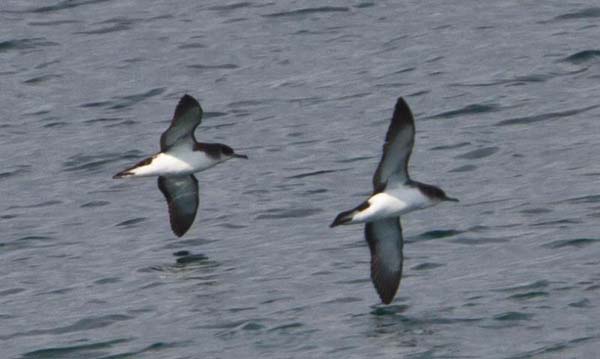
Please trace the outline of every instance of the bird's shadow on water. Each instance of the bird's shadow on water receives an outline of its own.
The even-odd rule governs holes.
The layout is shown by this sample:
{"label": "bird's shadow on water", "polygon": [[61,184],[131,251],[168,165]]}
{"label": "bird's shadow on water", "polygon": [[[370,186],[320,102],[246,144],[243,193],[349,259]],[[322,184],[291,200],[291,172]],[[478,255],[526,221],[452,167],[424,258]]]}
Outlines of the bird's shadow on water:
{"label": "bird's shadow on water", "polygon": [[[411,305],[398,303],[389,305],[377,304],[371,306],[371,311],[361,316],[368,317],[368,326],[365,334],[368,337],[381,339],[383,346],[393,346],[397,348],[404,348],[412,352],[420,347],[422,343],[431,340],[435,341],[435,334],[440,330],[438,326],[457,325],[463,325],[467,323],[479,322],[482,318],[450,318],[442,316],[437,312],[429,314],[415,314],[414,309],[410,309]],[[435,352],[429,351],[419,353],[415,352],[406,358],[433,358],[437,354],[446,350],[452,350],[452,343],[437,343]],[[452,308],[444,308],[439,311],[444,312]]]}
{"label": "bird's shadow on water", "polygon": [[205,255],[200,253],[198,254],[193,254],[187,251],[179,251],[172,254],[177,258],[173,263],[153,265],[142,270],[143,272],[156,271],[170,273],[174,273],[192,271],[199,269],[213,269],[219,266],[218,262],[211,260]]}
{"label": "bird's shadow on water", "polygon": [[213,275],[215,270],[220,266],[219,262],[212,260],[206,255],[202,253],[193,253],[191,250],[183,249],[185,247],[195,247],[215,241],[206,239],[189,239],[175,242],[171,242],[163,246],[160,250],[175,250],[172,254],[174,258],[174,262],[154,265],[141,270],[145,272],[159,272],[184,275],[195,274],[202,276],[209,275]]}
{"label": "bird's shadow on water", "polygon": [[150,272],[159,273],[160,277],[169,282],[193,281],[197,284],[202,285],[213,286],[219,282],[219,271],[222,263],[210,259],[205,255],[201,253],[192,253],[186,250],[181,250],[173,253],[175,260],[170,263],[153,265],[145,268],[139,271],[146,272]]}
{"label": "bird's shadow on water", "polygon": [[419,325],[419,321],[403,314],[408,310],[410,306],[405,304],[393,304],[389,305],[377,304],[371,306],[371,310],[369,314],[370,325],[368,335],[372,337],[378,337],[384,335],[395,333],[412,333]]}
{"label": "bird's shadow on water", "polygon": [[408,316],[403,313],[410,311],[410,305],[404,304],[393,304],[389,305],[378,304],[370,306],[371,311],[358,315],[363,317],[366,327],[364,334],[367,337],[378,341],[381,346],[393,351],[405,352],[407,350],[412,351],[423,341],[421,337],[433,335],[434,331],[431,325],[419,318]]}

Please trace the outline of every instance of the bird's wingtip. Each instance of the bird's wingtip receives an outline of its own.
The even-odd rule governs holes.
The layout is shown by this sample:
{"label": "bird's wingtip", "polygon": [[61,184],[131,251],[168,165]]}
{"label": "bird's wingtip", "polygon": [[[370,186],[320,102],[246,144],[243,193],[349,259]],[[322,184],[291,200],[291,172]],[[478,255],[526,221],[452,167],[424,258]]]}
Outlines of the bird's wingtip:
{"label": "bird's wingtip", "polygon": [[400,97],[398,97],[396,104],[396,106],[404,105],[408,105],[407,104],[405,100],[401,95]]}
{"label": "bird's wingtip", "polygon": [[383,304],[388,305],[392,302],[394,297],[393,296],[388,298],[386,297],[380,296],[380,298]]}
{"label": "bird's wingtip", "polygon": [[186,93],[180,99],[178,104],[176,108],[176,112],[175,117],[177,117],[181,115],[191,107],[200,107],[200,110],[201,109],[200,105],[197,99],[196,99],[192,96]]}
{"label": "bird's wingtip", "polygon": [[195,102],[195,98],[190,95],[187,93],[185,93],[181,98],[181,100],[194,100]]}

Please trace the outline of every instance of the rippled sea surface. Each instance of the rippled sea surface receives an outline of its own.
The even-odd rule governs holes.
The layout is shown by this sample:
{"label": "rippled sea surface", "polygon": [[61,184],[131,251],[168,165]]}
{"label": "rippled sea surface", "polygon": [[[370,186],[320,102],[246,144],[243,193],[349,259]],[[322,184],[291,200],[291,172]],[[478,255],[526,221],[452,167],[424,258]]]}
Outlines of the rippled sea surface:
{"label": "rippled sea surface", "polygon": [[[500,2],[348,1],[266,1],[2,0],[0,14],[0,358],[60,358],[595,358],[600,346],[600,9],[593,1]],[[415,112],[417,133],[410,171],[415,179],[439,186],[462,201],[404,215],[405,275],[393,305],[382,306],[369,280],[369,254],[361,226],[327,227],[337,212],[354,207],[367,197],[396,97],[404,96]],[[186,92],[198,98],[207,113],[197,134],[198,140],[227,143],[251,160],[233,160],[198,175],[201,203],[195,224],[182,239],[176,239],[169,228],[166,204],[153,178],[115,181],[111,175],[155,152],[178,99]]]}

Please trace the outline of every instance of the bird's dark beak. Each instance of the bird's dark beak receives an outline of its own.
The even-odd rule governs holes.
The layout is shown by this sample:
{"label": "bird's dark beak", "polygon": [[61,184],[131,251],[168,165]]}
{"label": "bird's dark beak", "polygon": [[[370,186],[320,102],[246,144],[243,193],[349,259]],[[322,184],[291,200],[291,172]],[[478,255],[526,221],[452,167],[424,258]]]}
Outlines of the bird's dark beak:
{"label": "bird's dark beak", "polygon": [[445,201],[459,202],[460,201],[456,198],[449,197],[445,197],[444,200]]}
{"label": "bird's dark beak", "polygon": [[234,153],[232,156],[232,157],[237,158],[249,159],[248,158],[248,156],[246,155]]}

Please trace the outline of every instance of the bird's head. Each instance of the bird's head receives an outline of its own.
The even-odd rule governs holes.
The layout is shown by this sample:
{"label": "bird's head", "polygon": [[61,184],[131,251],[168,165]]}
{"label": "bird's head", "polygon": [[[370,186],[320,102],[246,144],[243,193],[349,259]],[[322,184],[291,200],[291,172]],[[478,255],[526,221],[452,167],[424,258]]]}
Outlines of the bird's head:
{"label": "bird's head", "polygon": [[222,160],[227,160],[233,158],[239,158],[248,159],[248,156],[243,154],[239,154],[235,153],[233,149],[230,147],[226,145],[221,145],[220,148],[220,156]]}
{"label": "bird's head", "polygon": [[441,189],[435,186],[420,183],[419,188],[429,199],[437,203],[444,201],[459,202],[458,199],[447,196],[445,192]]}

